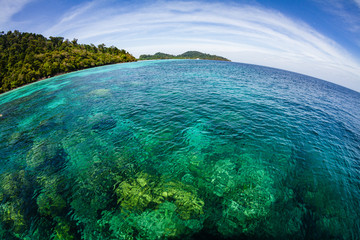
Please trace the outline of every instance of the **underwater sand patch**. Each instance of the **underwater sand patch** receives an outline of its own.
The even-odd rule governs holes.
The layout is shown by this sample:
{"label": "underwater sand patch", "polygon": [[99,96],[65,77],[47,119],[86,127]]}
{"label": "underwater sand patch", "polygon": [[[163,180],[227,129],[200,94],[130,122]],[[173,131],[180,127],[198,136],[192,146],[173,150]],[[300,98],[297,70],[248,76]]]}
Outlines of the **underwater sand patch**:
{"label": "underwater sand patch", "polygon": [[103,97],[110,96],[111,94],[109,89],[107,89],[101,88],[103,89],[97,89],[90,92],[89,95],[92,95],[98,97]]}

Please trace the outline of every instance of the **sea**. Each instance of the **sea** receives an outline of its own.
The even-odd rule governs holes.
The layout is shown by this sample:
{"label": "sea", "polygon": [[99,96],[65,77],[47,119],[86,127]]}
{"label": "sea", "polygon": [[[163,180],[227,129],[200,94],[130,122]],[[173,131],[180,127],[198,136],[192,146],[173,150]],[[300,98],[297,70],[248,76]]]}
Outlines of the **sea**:
{"label": "sea", "polygon": [[360,93],[326,81],[295,73],[272,68],[238,63],[202,60],[158,60],[118,64],[88,69],[46,79],[0,95],[0,239],[251,239],[360,239]]}

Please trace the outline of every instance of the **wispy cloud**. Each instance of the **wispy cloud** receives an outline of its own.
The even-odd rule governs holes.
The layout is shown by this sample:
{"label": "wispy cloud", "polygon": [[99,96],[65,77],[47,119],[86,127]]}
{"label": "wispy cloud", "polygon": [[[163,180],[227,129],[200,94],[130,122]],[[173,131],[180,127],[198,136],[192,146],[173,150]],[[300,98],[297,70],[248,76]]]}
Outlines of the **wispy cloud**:
{"label": "wispy cloud", "polygon": [[337,17],[344,23],[343,26],[349,31],[355,33],[359,33],[360,36],[360,0],[329,0],[325,1],[319,0],[312,0],[315,2],[324,10],[333,15]]}
{"label": "wispy cloud", "polygon": [[359,8],[360,10],[360,0],[354,0],[357,5]]}
{"label": "wispy cloud", "polygon": [[88,13],[92,14],[93,10],[94,12],[98,6],[95,0],[84,4],[81,4],[72,8],[66,12],[64,16],[60,19],[58,23],[47,30],[45,34],[50,33],[54,35],[61,35],[61,34],[66,32],[70,32],[73,30],[75,31],[84,27],[90,27],[92,26],[87,26],[87,24],[92,24],[93,21],[96,21],[97,18],[102,17],[98,15],[94,18],[90,17],[93,15],[87,15]]}
{"label": "wispy cloud", "polygon": [[114,5],[114,1],[105,1],[93,2],[73,9],[63,17],[61,21],[46,32],[49,35],[60,35],[70,38],[76,37],[82,42],[106,43],[126,49],[137,56],[141,54],[162,51],[174,54],[178,54],[187,50],[197,50],[215,54],[223,55],[234,61],[264,65],[299,72],[331,81],[360,91],[360,63],[349,53],[335,42],[321,34],[302,21],[292,19],[276,11],[247,5],[232,5],[219,3],[193,2],[177,2],[159,1],[155,3],[139,5],[135,8]]}
{"label": "wispy cloud", "polygon": [[1,11],[0,16],[0,26],[4,26],[10,22],[11,22],[11,17],[15,14],[22,10],[24,6],[34,0],[0,0]]}

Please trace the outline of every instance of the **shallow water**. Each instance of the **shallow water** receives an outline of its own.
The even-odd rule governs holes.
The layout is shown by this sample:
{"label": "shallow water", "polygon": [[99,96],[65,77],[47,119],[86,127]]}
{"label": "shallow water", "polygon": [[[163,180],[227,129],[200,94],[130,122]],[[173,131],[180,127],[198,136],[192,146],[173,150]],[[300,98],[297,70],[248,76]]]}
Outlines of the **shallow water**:
{"label": "shallow water", "polygon": [[168,60],[120,64],[90,69],[56,77],[23,87],[0,96],[0,203],[0,239],[160,239],[164,238],[251,239],[355,239],[360,238],[360,174],[360,93],[320,80],[289,72],[257,66],[224,62],[187,60]]}

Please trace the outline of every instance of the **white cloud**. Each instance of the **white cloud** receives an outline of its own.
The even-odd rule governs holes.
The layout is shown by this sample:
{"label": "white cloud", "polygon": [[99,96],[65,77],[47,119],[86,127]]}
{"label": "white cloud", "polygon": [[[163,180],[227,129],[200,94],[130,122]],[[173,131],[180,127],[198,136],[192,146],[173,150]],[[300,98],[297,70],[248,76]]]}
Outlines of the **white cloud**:
{"label": "white cloud", "polygon": [[159,1],[155,3],[135,8],[123,8],[105,0],[100,2],[94,2],[75,8],[69,13],[56,25],[47,31],[47,35],[61,35],[71,39],[75,37],[81,42],[89,42],[99,43],[104,42],[108,45],[113,45],[124,48],[137,56],[148,53],[153,53],[160,51],[177,54],[187,50],[197,50],[209,53],[222,55],[235,61],[264,65],[299,72],[334,82],[360,91],[360,63],[348,52],[335,42],[319,33],[303,22],[292,19],[276,11],[252,6],[199,2],[173,2]]}
{"label": "white cloud", "polygon": [[360,0],[350,0],[352,1],[344,0],[330,0],[326,1],[318,0],[312,0],[316,3],[324,10],[329,13],[337,17],[343,23],[343,27],[349,31],[353,33],[355,33],[360,34]]}
{"label": "white cloud", "polygon": [[24,6],[34,0],[0,0],[1,11],[0,18],[0,25],[1,27],[6,25],[7,23],[11,21],[11,17],[15,14],[22,10]]}
{"label": "white cloud", "polygon": [[358,7],[360,8],[360,0],[354,0]]}
{"label": "white cloud", "polygon": [[92,11],[96,8],[96,2],[94,2],[96,1],[90,2],[76,6],[71,9],[62,17],[58,23],[49,29],[47,31],[45,34],[50,33],[54,35],[60,36],[64,31],[71,32],[72,29],[76,30],[85,26],[93,21],[90,14],[90,16],[86,16],[86,14]]}

